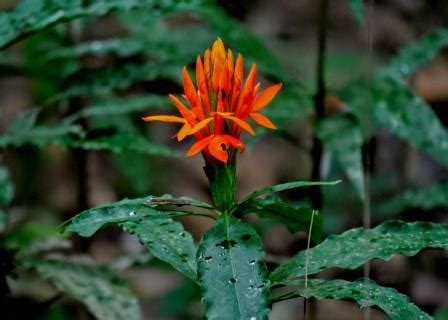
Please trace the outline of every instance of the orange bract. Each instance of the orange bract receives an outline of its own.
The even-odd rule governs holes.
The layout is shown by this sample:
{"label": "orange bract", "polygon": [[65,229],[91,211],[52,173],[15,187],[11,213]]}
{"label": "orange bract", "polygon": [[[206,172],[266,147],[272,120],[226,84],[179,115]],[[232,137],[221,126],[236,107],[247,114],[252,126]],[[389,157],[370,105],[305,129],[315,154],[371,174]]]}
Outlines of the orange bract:
{"label": "orange bract", "polygon": [[184,91],[184,97],[189,107],[173,94],[169,96],[178,110],[181,116],[165,115],[145,116],[144,121],[157,121],[179,123],[184,124],[175,136],[180,141],[189,135],[194,135],[198,141],[192,145],[186,155],[192,156],[201,152],[210,160],[215,159],[226,164],[229,158],[229,152],[233,149],[243,152],[244,144],[239,140],[242,130],[254,135],[255,131],[248,122],[249,118],[253,119],[257,124],[275,130],[275,125],[259,111],[269,104],[281,88],[281,83],[273,85],[258,93],[260,84],[256,82],[257,67],[253,64],[244,83],[243,58],[239,53],[235,62],[231,49],[226,51],[222,41],[219,37],[213,44],[211,49],[206,49],[203,60],[198,56],[196,60],[196,88],[185,67],[182,71],[182,75]]}

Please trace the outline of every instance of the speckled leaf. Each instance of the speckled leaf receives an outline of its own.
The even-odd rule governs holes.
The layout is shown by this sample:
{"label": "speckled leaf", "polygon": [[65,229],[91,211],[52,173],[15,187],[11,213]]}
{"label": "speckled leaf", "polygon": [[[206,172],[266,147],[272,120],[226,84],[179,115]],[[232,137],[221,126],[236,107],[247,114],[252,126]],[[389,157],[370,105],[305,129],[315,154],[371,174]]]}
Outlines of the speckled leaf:
{"label": "speckled leaf", "polygon": [[439,207],[448,207],[448,184],[442,183],[427,187],[418,188],[406,191],[379,205],[375,210],[381,214],[393,214],[411,208],[421,208],[425,210],[428,210]]}
{"label": "speckled leaf", "polygon": [[310,208],[304,207],[295,207],[287,203],[276,197],[266,197],[265,199],[255,198],[245,203],[244,207],[238,207],[236,212],[239,214],[255,213],[261,218],[266,218],[285,225],[289,231],[293,233],[295,232],[302,231],[308,233],[311,225],[311,219],[313,222],[311,239],[316,242],[320,242],[323,234],[323,220],[321,215],[316,211]]}
{"label": "speckled leaf", "polygon": [[[371,260],[377,258],[387,260],[397,254],[412,256],[425,248],[435,248],[448,249],[448,224],[439,224],[422,222],[408,223],[400,221],[391,221],[382,224],[373,229],[357,228],[349,230],[339,235],[331,235],[320,244],[306,251],[301,252],[272,272],[271,280],[277,283],[293,278],[304,276],[306,272],[311,275],[330,268],[341,268],[354,269]],[[306,269],[307,254],[309,263]]]}
{"label": "speckled leaf", "polygon": [[[190,214],[192,213],[181,211],[165,211],[157,210],[156,206],[161,203],[152,203],[153,199],[160,199],[160,197],[148,196],[148,197],[132,199],[126,199],[113,203],[93,208],[83,211],[63,224],[63,232],[73,232],[85,237],[90,237],[103,226],[111,224],[116,224],[126,222],[135,222],[145,217],[149,216],[154,219],[163,219]],[[182,196],[181,200],[183,201],[181,205],[202,206],[202,202]],[[165,197],[170,196],[165,194]]]}
{"label": "speckled leaf", "polygon": [[363,9],[363,4],[364,0],[349,0],[352,11],[358,22],[361,24],[364,22]]}
{"label": "speckled leaf", "polygon": [[361,308],[365,308],[375,306],[384,311],[391,320],[405,320],[416,319],[429,320],[433,318],[418,308],[415,304],[411,303],[406,295],[400,293],[396,290],[392,288],[383,287],[370,280],[360,280],[352,282],[341,280],[331,280],[309,279],[307,285],[306,289],[304,281],[293,281],[285,284],[298,286],[302,287],[285,296],[284,298],[290,298],[297,296],[308,298],[325,299],[329,298],[341,300],[349,299],[355,301]]}
{"label": "speckled leaf", "polygon": [[77,264],[64,260],[35,260],[27,263],[30,267],[35,268],[40,275],[51,282],[57,288],[62,292],[84,303],[96,318],[102,320],[137,320],[142,319],[141,312],[137,299],[124,282],[115,275],[109,272],[106,268],[88,265]]}
{"label": "speckled leaf", "polygon": [[203,302],[205,306],[207,318],[211,320],[242,319],[267,319],[268,307],[267,300],[268,282],[265,278],[266,274],[266,268],[263,261],[264,253],[261,241],[254,229],[250,225],[226,214],[218,219],[215,224],[204,236],[199,246],[197,257],[198,263],[198,277],[203,293]]}
{"label": "speckled leaf", "polygon": [[318,123],[316,127],[316,131],[318,136],[323,142],[326,150],[332,153],[344,170],[347,176],[355,188],[361,200],[365,199],[365,185],[362,161],[362,151],[363,137],[359,126],[355,119],[345,115],[338,116],[327,118]]}
{"label": "speckled leaf", "polygon": [[185,231],[181,223],[175,221],[170,218],[158,219],[154,219],[150,216],[146,216],[136,221],[130,221],[122,223],[123,228],[128,232],[137,236],[142,244],[157,258],[168,263],[183,274],[194,281],[197,281],[196,247],[192,238],[191,234]]}
{"label": "speckled leaf", "polygon": [[418,40],[401,49],[398,54],[389,63],[385,65],[379,73],[383,76],[388,76],[400,79],[410,76],[423,66],[431,61],[441,49],[448,45],[448,29],[442,28],[434,31],[422,37]]}
{"label": "speckled leaf", "polygon": [[340,181],[339,181],[324,182],[302,181],[296,181],[279,184],[260,189],[251,193],[245,198],[241,202],[242,205],[244,202],[257,197],[278,192],[284,191],[297,188],[315,186],[337,185]]}
{"label": "speckled leaf", "polygon": [[90,1],[72,0],[68,1],[64,0],[23,0],[12,11],[0,13],[0,50],[19,40],[38,32],[53,25],[85,16],[103,15],[113,10],[119,9],[124,10],[140,7],[150,2],[146,0],[129,0],[125,1],[119,0],[98,0]]}

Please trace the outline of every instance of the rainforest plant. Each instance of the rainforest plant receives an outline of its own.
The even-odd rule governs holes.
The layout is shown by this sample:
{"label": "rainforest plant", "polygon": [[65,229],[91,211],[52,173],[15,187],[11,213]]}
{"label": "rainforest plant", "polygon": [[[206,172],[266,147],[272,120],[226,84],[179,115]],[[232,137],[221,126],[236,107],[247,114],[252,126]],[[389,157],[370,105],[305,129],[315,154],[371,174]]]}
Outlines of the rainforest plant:
{"label": "rainforest plant", "polygon": [[[56,307],[65,294],[83,303],[96,318],[106,320],[143,319],[138,297],[117,274],[134,266],[147,268],[167,266],[187,278],[182,298],[172,298],[178,309],[200,299],[208,319],[266,319],[274,303],[291,298],[353,300],[362,308],[376,307],[392,319],[432,319],[429,310],[424,311],[396,289],[382,286],[373,280],[319,279],[320,272],[337,268],[357,272],[375,259],[388,260],[397,255],[412,256],[427,248],[448,250],[448,225],[443,223],[383,220],[410,208],[448,208],[448,186],[442,181],[437,181],[429,188],[414,188],[370,208],[370,187],[363,161],[366,147],[379,133],[386,131],[402,139],[440,165],[448,166],[448,132],[428,103],[414,92],[410,78],[448,44],[448,29],[440,28],[404,47],[387,63],[368,74],[353,74],[347,83],[330,87],[325,78],[325,64],[331,64],[331,58],[325,47],[328,0],[319,0],[319,25],[316,88],[310,89],[283,68],[276,55],[212,0],[163,1],[145,0],[93,0],[89,1],[23,0],[15,7],[0,13],[0,75],[5,78],[17,76],[27,79],[34,91],[34,106],[21,111],[0,135],[3,162],[0,168],[0,307],[6,319],[34,317],[49,319],[71,318]],[[306,121],[312,126],[313,146],[309,151],[312,165],[311,181],[294,181],[268,186],[237,199],[238,161],[253,136],[275,135],[299,149],[303,149],[290,129]],[[177,141],[194,140],[185,154],[190,157],[202,155],[211,203],[182,196],[151,194],[166,170],[156,157],[171,157],[174,162],[184,155],[172,147],[158,143],[148,131],[157,120],[181,127],[174,136]],[[76,207],[69,210],[72,218],[59,227],[45,225],[34,213],[41,210],[38,196],[43,194],[37,168],[51,165],[51,153],[64,151],[76,180]],[[126,179],[129,198],[89,209],[89,157],[94,151],[102,151]],[[94,262],[85,252],[91,237],[101,229],[114,226],[137,238],[149,252],[104,263]],[[289,232],[303,234],[306,243],[290,258],[267,254],[262,242],[263,231],[260,225],[266,221],[284,225]],[[33,272],[54,285],[57,294],[44,301],[24,301],[17,309],[14,282]],[[83,29],[95,28],[96,16],[113,17],[128,32],[119,37],[100,39],[83,38]],[[336,232],[333,223],[342,220],[342,215],[330,217],[344,203],[345,217],[351,223],[361,216],[348,215],[347,199],[354,200],[358,211],[372,212],[362,227]],[[177,218],[185,216],[206,217],[214,223],[197,242]],[[284,200],[283,191],[306,188],[307,199],[301,204]],[[349,0],[358,22],[363,23],[363,0]],[[193,22],[179,25],[167,21],[179,13],[191,17]],[[321,169],[325,153],[330,154],[330,174],[326,176]],[[21,209],[23,198],[34,204],[29,215]],[[336,195],[337,201],[327,201],[324,193]],[[17,184],[18,196],[14,198],[13,177]],[[46,149],[51,144],[62,148]],[[291,156],[283,162],[297,160]],[[203,316],[200,309],[194,316]],[[370,217],[376,227],[370,227]]]}

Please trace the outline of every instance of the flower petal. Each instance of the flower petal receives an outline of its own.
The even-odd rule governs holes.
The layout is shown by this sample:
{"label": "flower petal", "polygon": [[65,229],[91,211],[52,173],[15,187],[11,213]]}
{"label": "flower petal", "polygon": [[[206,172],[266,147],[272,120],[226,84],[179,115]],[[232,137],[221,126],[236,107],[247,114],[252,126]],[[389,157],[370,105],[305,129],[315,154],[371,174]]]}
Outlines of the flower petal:
{"label": "flower petal", "polygon": [[187,71],[186,67],[184,67],[182,71],[183,84],[184,90],[186,97],[192,108],[196,107],[198,103],[198,99],[196,89],[194,86],[192,81]]}
{"label": "flower petal", "polygon": [[240,119],[240,118],[233,116],[228,116],[226,115],[221,117],[232,121],[237,125],[246,131],[253,135],[255,135],[256,134],[254,130],[250,125],[250,124],[245,121]]}
{"label": "flower petal", "polygon": [[189,133],[191,130],[191,126],[187,123],[185,123],[183,127],[180,129],[176,135],[179,142],[185,139],[185,138]]}
{"label": "flower petal", "polygon": [[238,149],[240,152],[241,153],[243,152],[245,147],[243,143],[238,139],[230,135],[223,135],[222,137],[226,139],[227,142],[231,144],[234,148]]}
{"label": "flower petal", "polygon": [[189,135],[193,134],[201,130],[209,124],[213,119],[213,117],[209,117],[201,121],[195,125],[191,128],[188,134]]}
{"label": "flower petal", "polygon": [[188,156],[190,157],[195,155],[200,152],[206,147],[208,146],[210,142],[214,137],[215,136],[211,135],[198,141],[192,145],[190,149],[188,150],[187,155]]}
{"label": "flower petal", "polygon": [[256,99],[252,107],[252,111],[258,111],[263,108],[268,104],[269,104],[281,88],[282,87],[282,83],[278,83],[278,84],[270,86],[261,92]]}
{"label": "flower petal", "polygon": [[153,121],[158,121],[176,123],[185,123],[186,121],[185,119],[177,116],[167,115],[157,115],[153,116],[142,117],[143,120],[148,122]]}
{"label": "flower petal", "polygon": [[214,136],[214,137],[210,142],[208,146],[208,150],[212,156],[221,161],[225,163],[226,163],[228,159],[228,155],[227,151],[229,147],[229,143],[223,136],[219,135],[218,136]]}
{"label": "flower petal", "polygon": [[179,112],[185,119],[187,121],[192,125],[196,122],[195,119],[195,114],[190,110],[175,96],[171,94],[170,93],[169,97],[174,103]]}
{"label": "flower petal", "polygon": [[196,80],[199,91],[201,96],[201,100],[204,104],[208,112],[210,112],[211,111],[209,98],[208,92],[208,88],[206,75],[204,71],[204,69],[200,56],[198,56],[196,60]]}
{"label": "flower petal", "polygon": [[258,124],[264,127],[271,129],[276,129],[276,127],[267,117],[260,113],[251,113],[251,118]]}

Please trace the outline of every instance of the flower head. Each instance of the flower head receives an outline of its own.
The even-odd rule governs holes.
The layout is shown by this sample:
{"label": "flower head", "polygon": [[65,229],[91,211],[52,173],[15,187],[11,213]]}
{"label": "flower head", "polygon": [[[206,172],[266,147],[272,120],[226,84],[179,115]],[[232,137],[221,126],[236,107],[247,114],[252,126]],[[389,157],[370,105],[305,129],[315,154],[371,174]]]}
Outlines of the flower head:
{"label": "flower head", "polygon": [[184,92],[182,96],[187,103],[173,95],[168,95],[179,112],[179,116],[169,115],[159,115],[144,117],[144,121],[155,121],[170,122],[183,124],[175,136],[179,142],[189,135],[194,135],[197,140],[186,153],[189,157],[201,152],[211,161],[215,159],[226,164],[232,150],[244,151],[244,145],[239,139],[243,130],[255,136],[255,132],[249,122],[249,118],[259,125],[272,129],[277,127],[265,116],[258,111],[267,106],[281,88],[281,83],[273,85],[259,92],[260,83],[256,82],[257,66],[253,64],[244,83],[243,57],[239,53],[235,61],[231,49],[226,50],[222,41],[219,37],[213,44],[211,49],[207,49],[202,60],[199,55],[196,60],[196,87],[184,66],[182,73]]}

